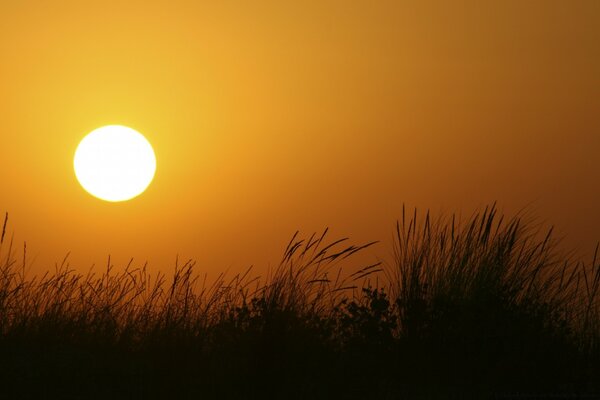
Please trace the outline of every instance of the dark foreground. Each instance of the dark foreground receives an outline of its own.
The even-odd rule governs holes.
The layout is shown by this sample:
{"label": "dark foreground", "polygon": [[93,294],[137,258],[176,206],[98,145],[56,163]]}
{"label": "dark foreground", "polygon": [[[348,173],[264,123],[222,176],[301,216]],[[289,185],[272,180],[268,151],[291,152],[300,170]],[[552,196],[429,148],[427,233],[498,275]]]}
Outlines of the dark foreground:
{"label": "dark foreground", "polygon": [[452,218],[434,222],[414,216],[398,224],[393,263],[351,270],[352,255],[366,246],[341,247],[345,242],[326,243],[325,235],[290,242],[279,268],[262,283],[245,274],[226,281],[222,277],[209,287],[197,279],[191,262],[177,268],[174,277],[151,276],[142,268],[108,269],[101,275],[77,275],[65,265],[52,274],[35,278],[24,277],[18,263],[6,256],[0,257],[0,398],[123,399],[191,399],[256,398],[293,399],[600,398],[600,318],[597,294],[600,283],[600,269],[595,259],[589,266],[562,258],[550,236],[533,233],[519,217],[503,222],[493,207],[460,225]]}

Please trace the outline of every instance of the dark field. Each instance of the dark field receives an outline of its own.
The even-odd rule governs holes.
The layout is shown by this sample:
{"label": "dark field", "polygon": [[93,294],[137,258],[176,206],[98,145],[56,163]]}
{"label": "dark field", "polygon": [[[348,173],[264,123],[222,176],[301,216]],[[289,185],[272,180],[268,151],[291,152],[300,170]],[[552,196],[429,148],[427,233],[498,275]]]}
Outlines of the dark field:
{"label": "dark field", "polygon": [[319,399],[540,398],[544,397],[591,398],[600,393],[600,264],[596,258],[590,263],[577,262],[561,251],[550,232],[542,233],[532,219],[522,216],[502,217],[493,206],[461,223],[453,216],[436,219],[411,213],[398,222],[392,261],[358,268],[352,255],[371,245],[351,246],[346,240],[330,241],[324,233],[303,240],[294,235],[278,267],[267,277],[256,279],[251,272],[206,283],[190,261],[178,266],[173,276],[151,275],[143,268],[112,266],[83,275],[70,270],[66,262],[43,276],[28,276],[3,228],[0,257],[0,398],[122,399],[211,399],[232,398]]}

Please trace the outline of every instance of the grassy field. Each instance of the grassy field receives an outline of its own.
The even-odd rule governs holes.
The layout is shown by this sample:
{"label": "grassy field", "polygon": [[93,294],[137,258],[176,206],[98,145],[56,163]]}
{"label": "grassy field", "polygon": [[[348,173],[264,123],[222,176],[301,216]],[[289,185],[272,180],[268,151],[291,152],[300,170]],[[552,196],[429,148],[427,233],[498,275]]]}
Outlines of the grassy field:
{"label": "grassy field", "polygon": [[550,232],[541,232],[533,221],[523,216],[504,217],[492,206],[460,223],[455,216],[433,218],[429,214],[405,213],[397,224],[392,260],[357,268],[353,256],[373,243],[355,247],[346,240],[329,240],[326,232],[303,239],[296,234],[286,248],[279,266],[264,278],[253,276],[252,271],[207,283],[191,261],[176,266],[174,275],[152,275],[144,268],[108,266],[84,275],[70,269],[66,262],[43,275],[28,277],[7,236],[5,221],[0,248],[0,398],[96,398],[167,399],[245,398],[308,399],[356,398],[390,399],[451,398],[514,398],[518,395],[592,395],[600,393],[600,264],[596,257],[589,263],[578,262],[564,254]]}

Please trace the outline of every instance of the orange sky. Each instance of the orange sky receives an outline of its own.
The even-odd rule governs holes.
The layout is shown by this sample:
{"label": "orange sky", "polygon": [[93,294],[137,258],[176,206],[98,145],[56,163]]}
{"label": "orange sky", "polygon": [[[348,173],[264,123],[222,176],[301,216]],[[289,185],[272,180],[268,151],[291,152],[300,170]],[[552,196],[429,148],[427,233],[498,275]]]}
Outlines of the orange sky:
{"label": "orange sky", "polygon": [[[110,252],[118,263],[133,258],[159,266],[171,266],[175,257],[194,258],[208,271],[275,263],[296,228],[308,233],[330,225],[334,236],[349,235],[357,241],[389,240],[402,204],[435,210],[470,212],[495,200],[509,213],[531,204],[533,212],[565,233],[568,244],[588,252],[600,237],[600,1],[585,1],[347,1],[89,1],[56,1],[5,1],[0,3],[0,211],[8,210],[17,241],[27,240],[30,256],[37,255],[36,268],[46,268],[70,250],[72,263],[86,267],[104,261]],[[154,182],[144,194],[128,203],[105,203],[84,192],[73,175],[72,160],[77,143],[91,130],[107,124],[123,124],[141,131],[155,147],[158,167]],[[382,244],[373,254],[387,255],[390,247]]]}

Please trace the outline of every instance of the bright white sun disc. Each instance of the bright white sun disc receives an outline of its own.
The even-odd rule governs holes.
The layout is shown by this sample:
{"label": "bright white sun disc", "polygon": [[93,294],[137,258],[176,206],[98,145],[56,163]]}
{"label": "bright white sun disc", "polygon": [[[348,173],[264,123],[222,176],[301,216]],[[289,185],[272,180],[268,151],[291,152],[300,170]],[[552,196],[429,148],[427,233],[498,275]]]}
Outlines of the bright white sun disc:
{"label": "bright white sun disc", "polygon": [[153,179],[156,168],[156,158],[151,145],[142,134],[128,127],[117,125],[109,125],[97,129],[85,136],[78,146],[74,158],[74,164],[75,174],[82,187],[92,195],[106,201],[116,202],[128,200],[139,195],[146,189]]}

